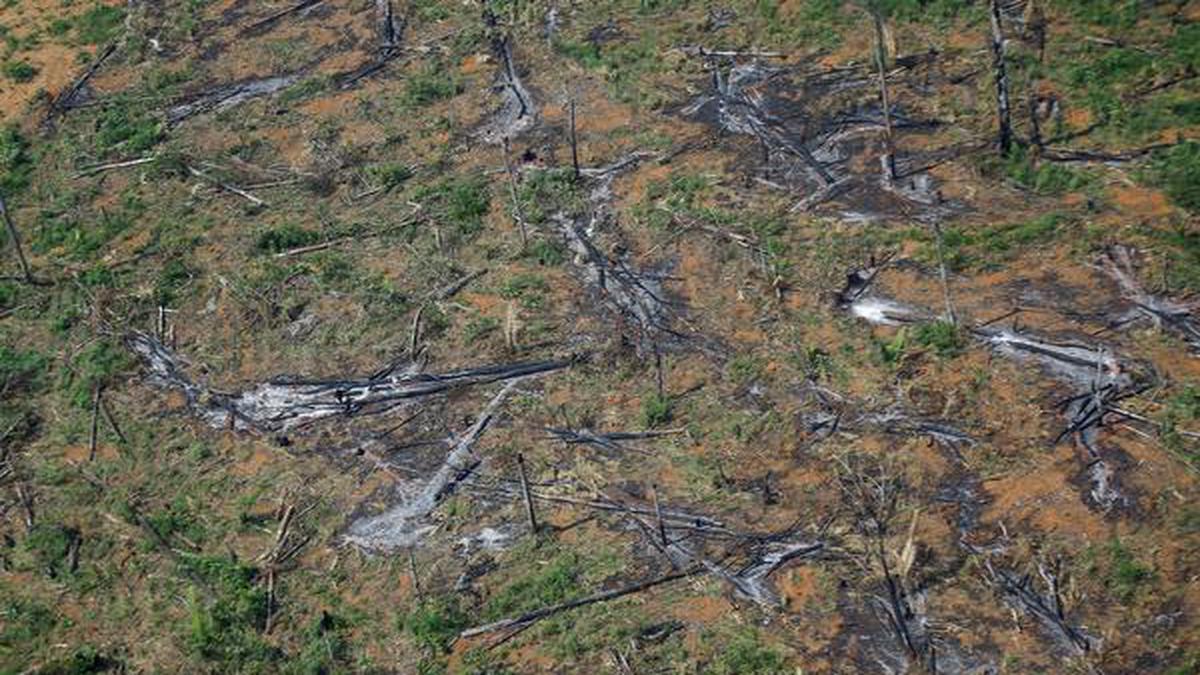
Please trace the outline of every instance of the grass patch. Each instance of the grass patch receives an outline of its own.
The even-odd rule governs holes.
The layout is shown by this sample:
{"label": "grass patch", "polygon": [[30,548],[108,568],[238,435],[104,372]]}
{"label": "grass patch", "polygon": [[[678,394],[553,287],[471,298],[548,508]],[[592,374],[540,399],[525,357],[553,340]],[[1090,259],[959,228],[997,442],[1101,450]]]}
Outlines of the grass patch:
{"label": "grass patch", "polygon": [[163,124],[148,113],[141,112],[124,105],[110,106],[102,113],[97,122],[96,140],[99,147],[106,151],[118,150],[135,155],[143,153],[151,149],[163,139],[165,134]]}
{"label": "grass patch", "polygon": [[484,611],[489,620],[496,620],[556,604],[581,595],[580,581],[583,573],[579,556],[573,552],[566,551],[557,553],[548,563],[537,568],[532,574],[518,579],[501,590],[487,601]]}
{"label": "grass patch", "polygon": [[1128,604],[1133,600],[1144,585],[1153,580],[1154,574],[1152,570],[1137,560],[1132,551],[1123,544],[1118,538],[1114,537],[1106,546],[1109,568],[1104,578],[1104,582],[1110,591],[1124,603]]}
{"label": "grass patch", "polygon": [[1095,186],[1098,178],[1090,172],[1072,168],[1062,164],[1051,162],[1034,162],[1030,156],[1021,149],[1015,147],[1004,160],[1003,172],[1009,179],[1039,195],[1046,196],[1057,196],[1072,192],[1082,191]]}
{"label": "grass patch", "polygon": [[[1062,226],[1070,222],[1066,216],[1056,213],[1049,213],[1027,221],[989,226],[978,229],[946,228],[943,234],[943,252],[946,265],[949,269],[960,271],[977,267],[985,267],[1010,258],[1020,250],[1033,244],[1049,241],[1062,232]],[[936,241],[922,233],[926,240],[925,249],[922,253],[922,258],[930,262],[937,262]]]}
{"label": "grass patch", "polygon": [[107,44],[117,37],[123,27],[125,13],[121,8],[97,2],[75,20],[76,37],[79,42],[86,44]]}
{"label": "grass patch", "polygon": [[704,671],[707,675],[777,675],[787,672],[785,659],[779,652],[763,644],[756,633],[750,630],[742,630],[732,640],[725,644],[715,659]]}

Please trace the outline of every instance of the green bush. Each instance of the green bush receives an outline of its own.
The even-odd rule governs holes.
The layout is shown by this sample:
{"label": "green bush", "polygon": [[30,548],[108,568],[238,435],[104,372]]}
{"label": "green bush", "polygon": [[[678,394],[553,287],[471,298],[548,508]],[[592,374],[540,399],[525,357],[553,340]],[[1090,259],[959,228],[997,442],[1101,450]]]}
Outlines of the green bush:
{"label": "green bush", "polygon": [[154,147],[164,138],[164,128],[162,123],[146,113],[142,113],[123,105],[108,107],[98,121],[96,139],[101,148],[107,150],[118,148],[125,152],[136,154],[142,153]]}
{"label": "green bush", "polygon": [[24,351],[15,349],[6,345],[0,345],[0,390],[12,392],[35,389],[40,386],[43,377],[47,370],[48,359],[44,356],[35,351]]}
{"label": "green bush", "polygon": [[966,345],[966,341],[959,327],[951,322],[940,320],[917,325],[912,334],[913,341],[920,345],[932,349],[940,358],[948,358],[958,355]]}
{"label": "green bush", "polygon": [[470,237],[483,229],[483,219],[490,210],[490,193],[487,178],[482,176],[447,178],[434,185],[420,189],[414,196],[414,200],[427,206],[441,219],[455,227],[460,234]]}
{"label": "green bush", "polygon": [[436,598],[423,601],[401,618],[402,628],[421,646],[436,654],[445,653],[461,631],[470,625],[469,618],[459,606],[457,599],[451,598]]}
{"label": "green bush", "polygon": [[108,339],[93,342],[80,352],[73,362],[70,370],[66,376],[66,391],[72,403],[81,408],[91,408],[95,387],[108,385],[117,374],[133,366],[132,358],[123,347]]}
{"label": "green bush", "polygon": [[671,399],[664,395],[652,394],[643,398],[641,412],[641,422],[643,427],[650,428],[661,426],[670,422],[673,416]]}
{"label": "green bush", "polygon": [[9,126],[0,131],[0,190],[4,197],[9,197],[28,186],[30,175],[33,165],[33,161],[29,154],[29,147],[28,143],[15,126]]}
{"label": "green bush", "polygon": [[546,564],[536,568],[532,574],[518,579],[494,595],[487,603],[485,614],[490,619],[499,619],[563,602],[580,594],[580,578],[582,574],[579,558],[574,552],[560,552]]}
{"label": "green bush", "polygon": [[197,656],[217,664],[226,672],[259,669],[279,658],[278,651],[263,641],[258,632],[265,620],[267,609],[267,595],[261,584],[257,583],[258,573],[256,569],[225,557],[186,554],[181,554],[180,563],[185,573],[202,584],[202,588],[193,588],[189,601],[189,623],[186,633],[189,646]]}
{"label": "green bush", "polygon": [[1143,584],[1152,580],[1154,576],[1153,571],[1139,562],[1132,553],[1118,538],[1114,537],[1107,546],[1109,558],[1110,569],[1105,579],[1106,586],[1124,603],[1129,603],[1134,597]]}
{"label": "green bush", "polygon": [[715,660],[704,672],[711,675],[781,675],[788,672],[784,657],[776,651],[762,644],[756,634],[749,629],[741,632],[721,650]]}
{"label": "green bush", "polygon": [[88,645],[84,645],[76,648],[69,656],[52,661],[34,672],[38,675],[87,675],[95,673],[114,672],[124,672],[124,665],[120,662],[104,655],[93,647]]}
{"label": "green bush", "polygon": [[540,239],[530,244],[526,252],[526,256],[532,258],[541,266],[552,267],[560,265],[566,260],[566,250],[564,245],[556,241],[544,239]]}
{"label": "green bush", "polygon": [[1157,153],[1152,161],[1149,176],[1152,182],[1161,187],[1169,198],[1176,204],[1194,213],[1200,213],[1200,142],[1188,141]]}
{"label": "green bush", "polygon": [[449,70],[437,64],[431,64],[409,78],[406,84],[404,99],[407,104],[415,107],[454,97],[462,91],[462,86]]}
{"label": "green bush", "polygon": [[6,61],[3,65],[2,69],[5,76],[15,82],[22,83],[30,81],[38,74],[38,69],[29,63],[24,61]]}
{"label": "green bush", "polygon": [[57,578],[69,572],[68,559],[69,550],[73,543],[80,535],[77,530],[57,524],[38,522],[24,541],[23,547],[30,556],[37,570],[46,574],[52,578]]}
{"label": "green bush", "polygon": [[122,29],[124,18],[124,10],[119,7],[97,3],[90,8],[76,19],[75,25],[79,41],[86,44],[106,44],[114,39]]}
{"label": "green bush", "polygon": [[312,245],[321,241],[322,237],[321,233],[303,228],[291,223],[280,226],[263,231],[256,240],[254,248],[261,253],[279,253],[296,248]]}
{"label": "green bush", "polygon": [[0,608],[0,654],[5,655],[28,656],[33,650],[35,644],[58,625],[58,617],[51,608],[32,600],[15,599],[6,601]]}

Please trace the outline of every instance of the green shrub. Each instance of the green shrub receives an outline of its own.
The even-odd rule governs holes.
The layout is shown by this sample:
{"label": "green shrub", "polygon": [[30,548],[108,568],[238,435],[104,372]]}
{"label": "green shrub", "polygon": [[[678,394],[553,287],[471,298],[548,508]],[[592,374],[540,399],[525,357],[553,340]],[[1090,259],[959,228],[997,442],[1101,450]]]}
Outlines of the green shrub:
{"label": "green shrub", "polygon": [[530,244],[525,254],[526,256],[534,259],[539,265],[550,267],[561,265],[566,259],[566,250],[564,245],[559,242],[545,239],[540,239]]}
{"label": "green shrub", "polygon": [[534,572],[511,583],[488,600],[485,613],[489,619],[498,619],[566,601],[580,594],[580,578],[582,574],[579,557],[573,552],[567,551],[559,553],[546,564],[535,568]]}
{"label": "green shrub", "polygon": [[179,558],[183,571],[202,584],[202,589],[193,587],[189,602],[189,622],[186,634],[189,646],[197,656],[218,664],[226,671],[256,670],[278,658],[278,651],[263,641],[258,632],[265,620],[267,609],[265,589],[258,582],[258,570],[228,558],[184,553]]}
{"label": "green shrub", "polygon": [[962,332],[956,324],[946,321],[939,320],[917,325],[912,334],[913,341],[920,345],[932,349],[940,358],[948,358],[958,355],[967,344]]}
{"label": "green shrub", "polygon": [[1129,603],[1135,596],[1142,585],[1152,580],[1154,576],[1153,571],[1139,562],[1128,548],[1124,546],[1118,538],[1114,537],[1107,546],[1109,556],[1110,570],[1104,581],[1109,589],[1124,603]]}
{"label": "green shrub", "polygon": [[21,351],[5,345],[0,345],[0,390],[12,392],[35,389],[39,387],[47,370],[48,362],[47,358],[35,351]]}
{"label": "green shrub", "polygon": [[344,633],[346,626],[343,620],[323,610],[319,616],[304,630],[304,640],[299,653],[289,660],[282,671],[290,675],[325,675],[329,673],[350,672],[346,659],[347,645]]}
{"label": "green shrub", "polygon": [[459,233],[465,236],[472,236],[482,230],[484,218],[490,210],[490,193],[486,176],[448,178],[435,185],[419,189],[413,199],[427,206],[441,219],[455,227]]}
{"label": "green shrub", "polygon": [[77,355],[66,377],[66,391],[71,402],[81,408],[91,408],[95,387],[108,385],[117,374],[133,366],[132,358],[123,347],[108,339],[103,339],[91,343]]}
{"label": "green shrub", "polygon": [[743,630],[719,652],[717,658],[704,672],[713,675],[781,675],[788,672],[784,657],[776,651],[762,644],[756,634],[751,630]]}
{"label": "green shrub", "polygon": [[374,182],[384,188],[389,190],[399,186],[405,182],[413,176],[412,168],[408,165],[396,162],[384,164],[376,165],[368,169],[368,173]]}
{"label": "green shrub", "polygon": [[292,222],[260,232],[253,248],[260,253],[279,253],[293,249],[319,243],[322,239],[321,233],[303,228]]}
{"label": "green shrub", "polygon": [[415,107],[454,97],[462,91],[462,86],[452,72],[437,64],[431,64],[409,78],[406,84],[404,99],[407,104]]}
{"label": "green shrub", "polygon": [[36,675],[89,675],[94,673],[117,672],[125,672],[124,664],[104,655],[95,648],[89,645],[85,645],[76,648],[69,656],[57,659],[43,666],[36,671]]}
{"label": "green shrub", "polygon": [[1169,198],[1178,205],[1194,213],[1200,213],[1200,142],[1188,141],[1157,153],[1152,161],[1149,176],[1152,182],[1161,187]]}
{"label": "green shrub", "polygon": [[119,148],[123,151],[132,154],[142,153],[154,147],[164,138],[164,128],[162,123],[147,113],[137,112],[124,104],[107,108],[98,121],[96,136],[97,142],[102,149],[109,150]]}
{"label": "green shrub", "polygon": [[79,41],[86,44],[106,44],[112,41],[122,29],[124,20],[124,10],[115,6],[102,4],[98,2],[76,19],[75,24]]}
{"label": "green shrub", "polygon": [[670,422],[673,416],[671,399],[664,395],[652,394],[643,398],[641,412],[641,422],[643,427],[650,428],[661,426]]}
{"label": "green shrub", "polygon": [[69,572],[68,557],[69,550],[73,543],[80,535],[77,530],[57,524],[38,522],[25,539],[23,547],[30,556],[38,571],[46,574],[52,578],[57,578]]}
{"label": "green shrub", "polygon": [[34,162],[28,153],[29,147],[28,143],[15,126],[9,126],[0,131],[0,191],[4,197],[9,197],[27,187]]}
{"label": "green shrub", "polygon": [[544,278],[537,274],[523,273],[514,276],[505,281],[500,288],[500,295],[508,299],[518,299],[525,308],[532,309],[539,309],[544,305],[545,297],[548,286]]}
{"label": "green shrub", "polygon": [[464,338],[469,343],[475,343],[499,329],[500,325],[499,320],[492,317],[484,316],[475,318],[468,322],[464,330]]}
{"label": "green shrub", "polygon": [[14,599],[5,602],[0,608],[0,654],[7,655],[14,654],[19,657],[29,655],[33,650],[35,644],[56,627],[59,618],[51,608],[32,600]]}
{"label": "green shrub", "polygon": [[4,75],[15,82],[22,83],[30,81],[38,74],[38,69],[29,63],[24,61],[6,61],[2,67]]}
{"label": "green shrub", "polygon": [[459,606],[456,598],[434,598],[424,600],[401,618],[402,627],[419,645],[436,654],[445,653],[461,631],[470,625],[469,617]]}
{"label": "green shrub", "polygon": [[521,205],[521,214],[527,223],[534,225],[543,223],[556,214],[562,214],[568,218],[583,210],[585,202],[573,178],[573,170],[569,168],[536,170],[525,176],[517,192]]}

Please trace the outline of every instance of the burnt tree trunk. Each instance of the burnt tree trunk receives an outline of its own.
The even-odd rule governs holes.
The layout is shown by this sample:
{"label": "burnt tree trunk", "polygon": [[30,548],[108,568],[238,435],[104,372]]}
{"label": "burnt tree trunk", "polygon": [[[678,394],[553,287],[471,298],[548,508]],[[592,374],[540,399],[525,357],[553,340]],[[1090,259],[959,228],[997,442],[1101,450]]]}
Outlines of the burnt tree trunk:
{"label": "burnt tree trunk", "polygon": [[996,103],[998,122],[998,136],[997,141],[1000,152],[1005,155],[1012,146],[1012,133],[1008,86],[1008,78],[1006,68],[1004,38],[1002,28],[1000,8],[998,0],[990,0],[991,49],[993,58],[993,65],[996,93]]}
{"label": "burnt tree trunk", "polygon": [[28,283],[34,283],[34,278],[21,246],[19,235],[14,223],[12,221],[5,202],[2,195],[0,198],[0,218],[3,218],[8,235],[19,262],[24,279]]}
{"label": "burnt tree trunk", "polygon": [[896,177],[894,139],[890,111],[890,102],[886,79],[887,55],[883,17],[878,10],[873,9],[871,13],[875,34],[875,59],[877,68],[883,119],[885,131],[884,142],[884,152],[882,160],[885,181],[890,185]]}

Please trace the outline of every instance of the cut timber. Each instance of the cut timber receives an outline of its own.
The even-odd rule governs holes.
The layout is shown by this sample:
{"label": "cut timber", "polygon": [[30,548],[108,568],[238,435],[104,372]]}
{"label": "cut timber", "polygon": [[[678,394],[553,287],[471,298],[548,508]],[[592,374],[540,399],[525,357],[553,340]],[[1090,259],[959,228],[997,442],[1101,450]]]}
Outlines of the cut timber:
{"label": "cut timber", "polygon": [[376,378],[313,381],[275,380],[236,394],[218,393],[195,383],[187,376],[178,357],[153,336],[134,331],[126,337],[126,345],[145,363],[151,383],[182,392],[191,408],[210,426],[273,433],[290,430],[325,418],[379,414],[413,400],[462,388],[524,377],[566,368],[576,361],[572,359],[485,366],[437,374],[419,373],[414,366],[406,370],[388,370]]}

